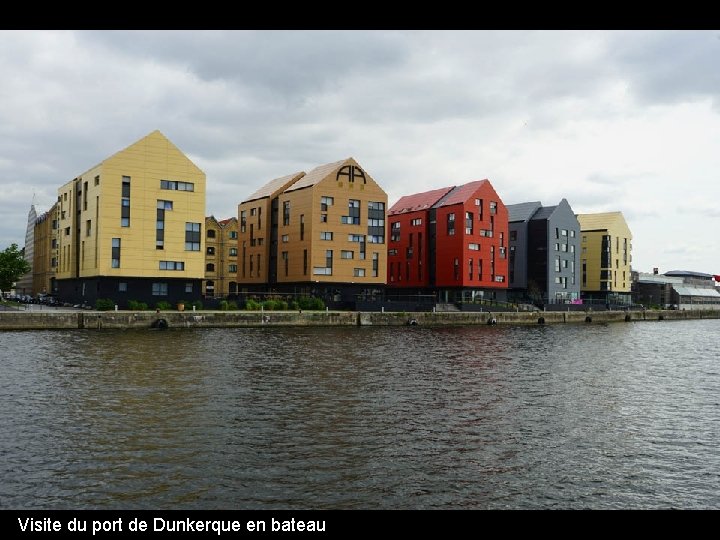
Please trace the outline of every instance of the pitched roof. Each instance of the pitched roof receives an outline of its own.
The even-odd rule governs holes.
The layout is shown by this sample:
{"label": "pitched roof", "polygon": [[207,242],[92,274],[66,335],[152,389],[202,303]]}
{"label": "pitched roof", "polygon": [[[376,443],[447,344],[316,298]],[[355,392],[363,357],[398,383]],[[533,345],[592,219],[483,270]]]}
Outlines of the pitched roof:
{"label": "pitched roof", "polygon": [[554,212],[557,208],[557,204],[553,206],[542,207],[530,218],[533,220],[547,220]]}
{"label": "pitched roof", "polygon": [[304,172],[301,171],[272,180],[268,182],[242,202],[247,202],[263,198],[270,197],[278,191],[282,191],[285,186],[289,183],[291,183],[304,175]]}
{"label": "pitched roof", "polygon": [[388,215],[396,215],[426,209],[431,207],[446,194],[454,188],[446,187],[429,191],[401,197],[388,211]]}
{"label": "pitched roof", "polygon": [[488,182],[488,179],[470,182],[454,188],[435,204],[432,206],[435,208],[457,204],[465,203],[475,192],[479,187]]}
{"label": "pitched roof", "polygon": [[542,205],[540,201],[531,201],[533,202],[528,202],[509,205],[506,206],[508,213],[508,222],[528,221]]}
{"label": "pitched roof", "polygon": [[576,214],[582,230],[590,231],[591,230],[601,230],[606,229],[611,225],[620,221],[625,226],[627,226],[623,214],[619,210],[614,212],[597,213],[587,214]]}
{"label": "pitched roof", "polygon": [[337,169],[341,167],[352,158],[349,158],[319,166],[312,170],[295,183],[288,187],[285,191],[292,191],[312,186],[320,182]]}

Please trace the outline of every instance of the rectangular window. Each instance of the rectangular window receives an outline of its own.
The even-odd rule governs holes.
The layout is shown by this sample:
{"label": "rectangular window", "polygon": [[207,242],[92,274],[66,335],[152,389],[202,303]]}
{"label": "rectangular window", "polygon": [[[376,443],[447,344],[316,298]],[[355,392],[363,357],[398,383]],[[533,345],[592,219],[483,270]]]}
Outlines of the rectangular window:
{"label": "rectangular window", "polygon": [[332,270],[331,268],[321,267],[314,267],[313,270],[313,275],[332,275]]}
{"label": "rectangular window", "polygon": [[111,260],[111,268],[120,268],[121,248],[121,238],[112,238],[112,242],[111,247],[112,247]]}
{"label": "rectangular window", "polygon": [[567,236],[568,234],[568,230],[562,229],[561,231],[561,235],[563,236]]}
{"label": "rectangular window", "polygon": [[348,204],[348,216],[341,216],[341,223],[346,224],[360,225],[360,200],[349,199]]}
{"label": "rectangular window", "polygon": [[206,254],[209,255],[215,255],[215,247],[211,246],[208,246],[206,249]]}
{"label": "rectangular window", "polygon": [[323,223],[327,223],[327,214],[323,213],[321,213],[320,216],[320,222]]}
{"label": "rectangular window", "polygon": [[121,227],[130,227],[130,188],[131,178],[128,176],[122,176],[121,206]]}
{"label": "rectangular window", "polygon": [[157,209],[168,210],[173,210],[173,201],[167,200],[157,200]]}
{"label": "rectangular window", "polygon": [[575,230],[570,230],[570,237],[574,238],[576,235],[576,234]]}
{"label": "rectangular window", "polygon": [[468,279],[471,280],[473,279],[473,260],[474,259],[470,258],[468,260]]}
{"label": "rectangular window", "polygon": [[514,231],[510,231],[510,241],[516,241],[517,239],[517,231],[513,230]]}
{"label": "rectangular window", "polygon": [[184,270],[184,262],[180,261],[159,261],[159,269],[162,270],[180,271]]}
{"label": "rectangular window", "polygon": [[559,239],[560,237],[559,228],[555,228],[555,239]]}
{"label": "rectangular window", "polygon": [[245,233],[246,231],[247,217],[247,211],[243,209],[240,213],[240,231],[241,233]]}
{"label": "rectangular window", "polygon": [[555,258],[555,271],[558,272],[560,271],[560,258],[559,256]]}
{"label": "rectangular window", "polygon": [[365,277],[365,269],[363,268],[354,268],[353,271],[353,277]]}
{"label": "rectangular window", "polygon": [[304,214],[301,214],[300,217],[300,240],[303,241],[304,239],[304,234],[305,230],[304,223]]}
{"label": "rectangular window", "polygon": [[376,252],[374,252],[372,258],[372,277],[378,277],[379,269],[379,254]]}
{"label": "rectangular window", "polygon": [[201,224],[199,223],[186,222],[185,233],[185,251],[200,251],[201,237]]}
{"label": "rectangular window", "polygon": [[91,220],[86,220],[86,236],[91,236]]}
{"label": "rectangular window", "polygon": [[152,283],[152,296],[168,296],[168,287],[167,283]]}
{"label": "rectangular window", "polygon": [[447,235],[454,235],[455,233],[455,214],[450,212],[447,216]]}
{"label": "rectangular window", "polygon": [[322,196],[321,199],[321,210],[322,212],[326,212],[328,211],[328,207],[332,206],[334,203],[334,197]]}
{"label": "rectangular window", "polygon": [[466,216],[465,223],[465,232],[468,236],[469,235],[473,234],[473,214],[470,212],[466,212],[465,215]]}
{"label": "rectangular window", "polygon": [[341,253],[341,258],[344,259],[353,259],[354,257],[354,252],[349,250],[342,250]]}
{"label": "rectangular window", "polygon": [[100,181],[100,177],[99,175],[94,177],[94,185],[97,186],[99,185]]}
{"label": "rectangular window", "polygon": [[418,218],[411,220],[411,225],[414,226],[418,226],[422,225],[422,220],[421,218]]}
{"label": "rectangular window", "polygon": [[193,283],[191,282],[186,282],[185,287],[185,292],[188,293],[192,293],[193,291]]}
{"label": "rectangular window", "polygon": [[230,273],[237,273],[237,265],[235,264],[230,264],[228,268]]}
{"label": "rectangular window", "polygon": [[127,292],[128,288],[128,286],[127,282],[119,282],[118,285],[118,292]]}
{"label": "rectangular window", "polygon": [[303,249],[303,275],[307,275],[308,264],[307,249]]}
{"label": "rectangular window", "polygon": [[397,222],[392,222],[391,225],[391,236],[390,240],[393,242],[399,241],[400,239],[401,225],[399,221]]}
{"label": "rectangular window", "polygon": [[285,234],[287,235],[282,235],[281,239],[283,244],[289,242],[289,235]]}
{"label": "rectangular window", "polygon": [[333,265],[333,251],[331,250],[326,250],[326,268],[332,269]]}
{"label": "rectangular window", "polygon": [[281,257],[284,263],[284,267],[285,277],[287,277],[289,272],[289,259],[288,252],[284,250],[281,254]]}
{"label": "rectangular window", "polygon": [[290,201],[284,201],[283,204],[283,225],[286,226],[290,224]]}
{"label": "rectangular window", "polygon": [[323,240],[333,240],[333,232],[320,232],[320,239]]}
{"label": "rectangular window", "polygon": [[489,204],[490,213],[491,215],[495,215],[497,210],[497,202],[495,202],[491,201]]}
{"label": "rectangular window", "polygon": [[229,238],[235,240],[238,238],[238,232],[236,231],[230,231],[229,234]]}
{"label": "rectangular window", "polygon": [[161,180],[160,188],[166,190],[191,191],[190,192],[194,191],[194,183],[188,182],[176,181],[166,180]]}
{"label": "rectangular window", "polygon": [[238,255],[238,251],[237,248],[230,248],[229,251],[229,256],[234,257],[235,257]]}

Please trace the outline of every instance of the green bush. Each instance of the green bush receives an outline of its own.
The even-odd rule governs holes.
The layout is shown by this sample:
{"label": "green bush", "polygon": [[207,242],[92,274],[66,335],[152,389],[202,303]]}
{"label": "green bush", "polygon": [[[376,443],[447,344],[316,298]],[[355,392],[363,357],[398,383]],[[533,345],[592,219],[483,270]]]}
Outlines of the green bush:
{"label": "green bush", "polygon": [[289,309],[293,310],[297,310],[299,309],[299,305],[297,301],[293,300],[289,303]]}
{"label": "green bush", "polygon": [[265,311],[272,311],[277,309],[277,302],[278,301],[270,299],[272,300],[266,300],[261,303],[262,306]]}
{"label": "green bush", "polygon": [[141,311],[148,310],[148,306],[147,303],[133,300],[129,300],[128,303],[128,309],[135,311]]}
{"label": "green bush", "polygon": [[300,297],[298,301],[299,308],[305,310],[321,310],[325,309],[325,305],[323,300],[319,298],[313,297]]}
{"label": "green bush", "polygon": [[201,300],[196,300],[191,303],[191,307],[193,307],[197,310],[201,310],[204,309],[204,306]]}
{"label": "green bush", "polygon": [[165,301],[158,301],[156,304],[156,309],[161,310],[168,310],[172,309],[172,305],[169,302]]}
{"label": "green bush", "polygon": [[218,308],[223,311],[227,311],[229,307],[228,302],[227,300],[221,300],[218,305]]}
{"label": "green bush", "polygon": [[115,302],[111,299],[97,299],[95,305],[95,309],[99,311],[104,311],[113,310],[115,306]]}
{"label": "green bush", "polygon": [[238,310],[238,305],[236,301],[232,300],[230,301],[228,301],[228,309],[231,310]]}
{"label": "green bush", "polygon": [[245,309],[247,310],[256,311],[260,310],[260,303],[252,299],[248,299],[246,300]]}

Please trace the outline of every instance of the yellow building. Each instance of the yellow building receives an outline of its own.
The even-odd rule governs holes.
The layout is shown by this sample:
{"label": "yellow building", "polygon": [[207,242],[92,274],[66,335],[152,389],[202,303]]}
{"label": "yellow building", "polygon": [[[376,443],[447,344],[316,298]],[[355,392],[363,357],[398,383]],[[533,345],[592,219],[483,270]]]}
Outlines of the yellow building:
{"label": "yellow building", "polygon": [[615,304],[627,304],[631,302],[631,265],[632,235],[622,212],[613,212],[576,215],[581,229],[580,236],[581,292],[584,300]]}
{"label": "yellow building", "polygon": [[57,238],[57,212],[58,206],[56,202],[51,209],[38,217],[35,222],[34,229],[33,278],[33,295],[56,293],[55,274],[58,259]]}
{"label": "yellow building", "polygon": [[205,263],[205,280],[203,286],[205,298],[222,297],[237,293],[238,251],[238,221],[236,217],[218,221],[214,216],[208,216],[205,221],[206,234]]}
{"label": "yellow building", "polygon": [[202,230],[205,219],[206,178],[204,173],[159,131],[155,131],[68,182],[58,190],[58,210],[59,216],[57,285],[59,298],[64,301],[93,305],[96,299],[110,298],[123,308],[129,300],[143,301],[153,306],[159,301],[193,300],[200,297],[205,265],[205,238]]}
{"label": "yellow building", "polygon": [[371,294],[385,285],[387,257],[385,220],[387,207],[387,194],[352,157],[320,166],[307,173],[296,173],[271,181],[239,205],[240,239],[240,263],[238,281],[241,291],[278,291],[323,297],[328,303],[352,303],[358,294]]}

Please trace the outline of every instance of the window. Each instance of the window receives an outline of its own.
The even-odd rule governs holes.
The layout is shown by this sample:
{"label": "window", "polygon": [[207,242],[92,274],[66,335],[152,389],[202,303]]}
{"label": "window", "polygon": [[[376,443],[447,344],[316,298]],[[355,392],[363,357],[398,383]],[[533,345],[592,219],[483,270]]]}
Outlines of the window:
{"label": "window", "polygon": [[332,268],[320,267],[314,267],[313,270],[313,274],[316,275],[332,275]]}
{"label": "window", "polygon": [[207,234],[207,238],[215,238],[216,236],[216,231],[213,229],[207,229],[206,236]]}
{"label": "window", "polygon": [[471,243],[468,245],[468,249],[470,250],[479,251],[480,247],[480,245],[476,243]]}
{"label": "window", "polygon": [[465,233],[470,236],[473,232],[473,214],[470,212],[466,212],[465,215]]}
{"label": "window", "polygon": [[570,244],[569,249],[570,253],[574,253],[575,251],[575,246],[572,244]]}
{"label": "window", "polygon": [[320,215],[320,222],[323,223],[327,223],[327,214],[323,213],[321,214]]}
{"label": "window", "polygon": [[289,240],[289,235],[285,234],[287,235],[282,235],[281,240],[282,238],[282,243],[287,243]]}
{"label": "window", "polygon": [[561,251],[563,252],[567,252],[568,250],[568,245],[563,243],[562,245],[561,243]]}
{"label": "window", "polygon": [[121,227],[130,227],[130,186],[131,178],[128,176],[122,176],[121,203]]}
{"label": "window", "polygon": [[199,223],[186,222],[185,233],[185,251],[200,251],[201,235],[201,224]]}
{"label": "window", "polygon": [[459,260],[458,258],[455,258],[453,262],[454,279],[456,280],[456,281],[460,279],[460,275]]}
{"label": "window", "polygon": [[184,270],[184,262],[180,261],[159,261],[159,270],[165,270],[180,271]]}
{"label": "window", "polygon": [[365,269],[363,268],[354,268],[353,271],[353,277],[365,277]]}
{"label": "window", "polygon": [[582,236],[582,241],[583,243],[587,242],[587,236],[585,235]]}
{"label": "window", "polygon": [[97,186],[99,185],[100,181],[100,177],[99,175],[94,177],[94,185]]}
{"label": "window", "polygon": [[492,215],[496,214],[497,208],[497,202],[495,202],[491,201],[489,204],[490,214]]}
{"label": "window", "polygon": [[559,243],[555,243],[554,246],[554,250],[556,251],[560,251],[560,245]]}
{"label": "window", "polygon": [[118,292],[127,292],[128,288],[128,286],[127,282],[119,282],[118,285]]}
{"label": "window", "polygon": [[569,266],[569,261],[567,259],[563,259],[563,268],[567,269]]}
{"label": "window", "polygon": [[168,296],[168,287],[167,283],[152,283],[152,296]]}
{"label": "window", "polygon": [[290,224],[290,201],[284,201],[283,204],[283,225],[286,226]]}
{"label": "window", "polygon": [[231,273],[237,273],[237,265],[235,264],[230,264],[228,268],[228,271]]}
{"label": "window", "polygon": [[194,191],[194,183],[188,182],[176,181],[166,180],[161,180],[160,188],[166,190],[191,191]]}
{"label": "window", "polygon": [[333,240],[333,232],[321,232],[320,235],[320,239],[323,240]]}
{"label": "window", "polygon": [[385,233],[385,202],[368,201],[368,236],[369,236],[377,241],[372,243],[384,243]]}
{"label": "window", "polygon": [[360,200],[349,199],[348,204],[348,216],[341,216],[341,223],[346,224],[351,224],[360,225]]}
{"label": "window", "polygon": [[307,275],[308,261],[307,253],[307,249],[304,249],[303,252],[303,275]]}
{"label": "window", "polygon": [[91,220],[86,220],[86,236],[91,236]]}
{"label": "window", "polygon": [[70,234],[71,227],[66,227],[65,230],[65,235],[67,236],[71,235]]}
{"label": "window", "polygon": [[398,250],[396,249],[389,249],[388,251],[388,255],[391,256],[396,256],[398,254]]}
{"label": "window", "polygon": [[251,216],[256,216],[257,210],[256,208],[251,208],[250,213]]}
{"label": "window", "polygon": [[207,255],[215,255],[215,247],[209,246],[211,247],[207,247],[206,250]]}
{"label": "window", "polygon": [[562,231],[561,229],[561,235],[563,236],[567,236],[568,234],[568,230],[563,229]]}
{"label": "window", "polygon": [[411,225],[414,226],[418,226],[422,225],[422,220],[421,218],[418,218],[411,220]]}
{"label": "window", "polygon": [[234,257],[235,257],[238,255],[238,251],[237,248],[230,248],[229,251],[229,256]]}
{"label": "window", "polygon": [[342,250],[341,253],[341,258],[344,259],[353,259],[354,257],[354,252],[350,250]]}
{"label": "window", "polygon": [[574,238],[576,235],[576,234],[575,230],[570,230],[570,237]]}
{"label": "window", "polygon": [[365,239],[363,235],[352,234],[348,234],[348,241],[353,242],[364,242]]}
{"label": "window", "polygon": [[392,222],[391,225],[391,241],[395,242],[400,240],[401,226],[400,222],[396,222]]}
{"label": "window", "polygon": [[510,241],[516,241],[517,239],[517,231],[513,230],[514,231],[510,231]]}
{"label": "window", "polygon": [[193,283],[191,282],[186,282],[185,287],[185,292],[188,293],[192,293],[193,291]]}
{"label": "window", "polygon": [[156,249],[164,249],[164,235],[165,213],[166,202],[170,202],[170,209],[172,209],[172,202],[168,201],[164,201],[158,200],[157,208],[156,213]]}
{"label": "window", "polygon": [[476,206],[480,206],[481,204],[481,199],[476,198],[475,200],[475,204]]}
{"label": "window", "polygon": [[209,263],[207,264],[206,265],[206,272],[214,272],[215,270],[215,264],[213,263]]}
{"label": "window", "polygon": [[322,196],[321,199],[321,211],[325,213],[328,209],[328,207],[333,205],[334,203],[334,198],[332,197]]}
{"label": "window", "polygon": [[468,279],[471,280],[473,279],[473,260],[474,259],[470,258],[468,260]]}
{"label": "window", "polygon": [[305,230],[304,223],[304,214],[301,214],[300,217],[300,240],[303,241],[304,241],[304,234]]}
{"label": "window", "polygon": [[214,291],[214,281],[210,280],[209,279],[206,283],[206,292],[210,292]]}
{"label": "window", "polygon": [[165,200],[157,200],[157,207],[158,209],[169,210],[173,210],[173,201]]}
{"label": "window", "polygon": [[229,238],[235,240],[238,238],[238,232],[236,231],[230,231],[229,234]]}
{"label": "window", "polygon": [[555,258],[555,271],[558,272],[560,271],[560,258],[559,256]]}
{"label": "window", "polygon": [[240,232],[244,233],[246,232],[247,212],[246,210],[242,210],[240,213]]}
{"label": "window", "polygon": [[506,258],[506,247],[502,246],[500,247],[499,248],[499,252],[501,260]]}
{"label": "window", "polygon": [[450,212],[447,216],[447,234],[450,235],[454,235],[455,233],[455,214]]}
{"label": "window", "polygon": [[112,242],[111,247],[112,247],[111,260],[111,268],[120,268],[121,238],[112,238]]}

